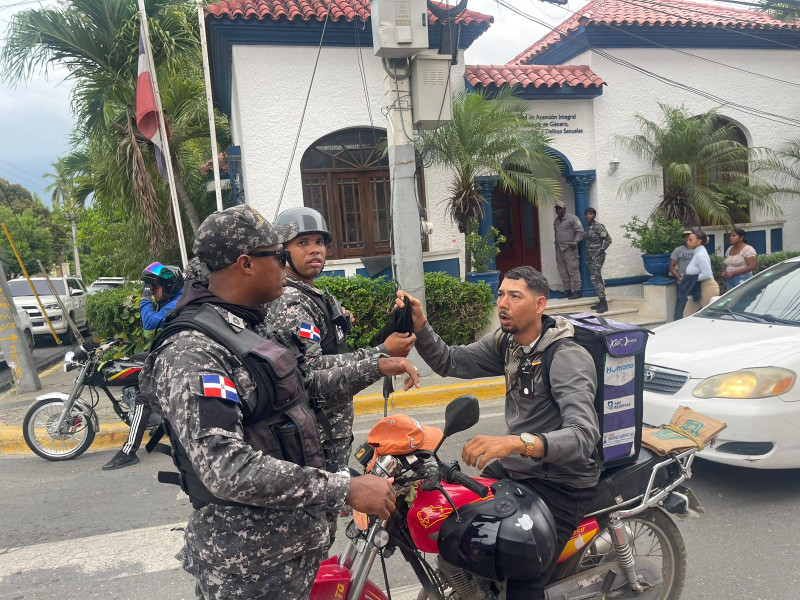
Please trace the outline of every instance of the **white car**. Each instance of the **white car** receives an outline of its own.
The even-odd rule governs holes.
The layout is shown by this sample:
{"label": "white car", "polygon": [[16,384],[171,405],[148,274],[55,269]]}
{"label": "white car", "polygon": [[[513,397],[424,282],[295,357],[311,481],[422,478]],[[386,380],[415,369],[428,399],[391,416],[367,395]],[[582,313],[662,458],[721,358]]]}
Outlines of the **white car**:
{"label": "white car", "polygon": [[666,424],[679,405],[687,406],[728,423],[714,444],[697,455],[715,462],[754,468],[800,468],[800,386],[796,383],[800,369],[800,257],[785,261],[762,272],[727,293],[693,316],[659,327],[648,342],[645,361],[644,422],[653,425]]}
{"label": "white car", "polygon": [[[17,308],[17,312],[18,322],[23,335],[24,341],[29,347],[32,351],[35,344],[35,341],[32,329],[32,324],[29,316],[27,312],[21,309]],[[6,362],[5,355],[1,345],[0,348],[0,362]]]}
{"label": "white car", "polygon": [[[83,328],[87,325],[86,304],[87,291],[81,280],[75,277],[66,276],[49,278],[69,314],[79,328]],[[45,320],[27,279],[21,277],[8,282],[10,292],[17,307],[27,312],[31,320],[33,335],[50,335],[50,330]],[[44,277],[32,277],[31,280],[53,327],[57,334],[62,335],[70,342],[72,337],[55,296],[54,297]]]}
{"label": "white car", "polygon": [[116,288],[123,285],[128,281],[123,277],[100,277],[91,283],[88,289],[88,293],[91,295],[99,292]]}

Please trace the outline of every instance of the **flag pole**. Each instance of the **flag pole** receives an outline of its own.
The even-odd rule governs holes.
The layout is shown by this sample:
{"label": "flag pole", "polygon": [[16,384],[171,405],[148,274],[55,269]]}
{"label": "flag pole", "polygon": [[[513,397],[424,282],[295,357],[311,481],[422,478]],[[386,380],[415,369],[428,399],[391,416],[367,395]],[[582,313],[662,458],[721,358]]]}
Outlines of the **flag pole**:
{"label": "flag pole", "polygon": [[144,0],[138,0],[140,15],[140,23],[144,34],[145,50],[148,59],[148,63],[158,116],[159,130],[162,142],[168,177],[168,181],[181,256],[183,268],[187,269],[188,261],[179,206],[169,146],[161,101],[156,75],[152,49],[150,42],[149,30],[145,7]]}
{"label": "flag pole", "polygon": [[210,76],[210,70],[205,25],[204,19],[203,0],[197,0],[197,6],[204,74],[204,83],[206,95],[209,124],[214,180],[217,208],[218,212],[223,210],[219,168],[217,141]]}

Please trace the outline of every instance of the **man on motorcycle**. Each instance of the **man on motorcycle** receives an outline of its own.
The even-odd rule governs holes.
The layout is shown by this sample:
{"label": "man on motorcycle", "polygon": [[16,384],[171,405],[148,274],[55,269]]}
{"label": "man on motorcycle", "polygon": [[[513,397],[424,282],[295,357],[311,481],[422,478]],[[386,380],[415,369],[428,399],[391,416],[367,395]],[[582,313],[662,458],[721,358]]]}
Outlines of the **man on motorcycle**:
{"label": "man on motorcycle", "polygon": [[197,596],[211,600],[235,597],[262,600],[277,598],[306,599],[327,543],[326,511],[337,510],[346,505],[387,519],[394,507],[392,480],[369,476],[354,478],[324,470],[320,443],[307,395],[331,393],[339,386],[350,387],[383,375],[410,373],[409,387],[419,381],[408,359],[386,358],[365,361],[356,368],[308,372],[298,342],[269,329],[263,338],[255,329],[263,324],[263,305],[283,294],[285,257],[284,238],[251,207],[242,205],[211,214],[197,230],[193,251],[209,268],[207,287],[197,280],[188,285],[178,306],[155,341],[140,378],[141,386],[163,418],[180,476],[177,481],[188,494],[195,509],[186,528],[183,567],[197,579]]}
{"label": "man on motorcycle", "polygon": [[[380,346],[350,352],[346,338],[351,329],[351,314],[342,308],[336,298],[314,286],[314,281],[324,269],[328,246],[332,241],[332,236],[322,215],[311,207],[290,208],[277,216],[275,223],[276,228],[288,227],[289,232],[285,246],[288,251],[284,294],[267,305],[266,322],[280,330],[297,334],[305,345],[305,356],[312,369],[325,369],[342,365],[344,361],[361,360],[373,356],[407,356],[416,339],[414,335],[393,334]],[[328,469],[334,472],[347,467],[349,452],[352,441],[352,428],[354,416],[353,395],[346,388],[315,407],[317,399],[311,398],[318,417],[318,428]],[[334,540],[338,513],[328,512],[331,545]]]}
{"label": "man on motorcycle", "polygon": [[[549,287],[544,275],[530,267],[524,266],[509,270],[498,292],[497,307],[501,327],[471,345],[450,347],[430,328],[419,300],[409,298],[417,338],[416,347],[420,355],[438,375],[466,378],[504,375],[506,380],[506,417],[508,436],[478,435],[464,445],[461,458],[470,465],[485,469],[482,475],[497,479],[511,479],[521,482],[538,494],[553,514],[557,531],[556,548],[563,548],[579,522],[599,480],[600,468],[593,455],[600,436],[594,401],[597,385],[595,365],[588,352],[572,340],[574,328],[566,319],[544,315]],[[539,580],[508,580],[506,592],[508,600],[540,600],[559,556],[557,551]],[[544,353],[553,352],[548,374],[543,372]],[[402,308],[404,292],[398,290],[396,304]]]}
{"label": "man on motorcycle", "polygon": [[[140,305],[140,314],[144,330],[156,330],[160,328],[167,313],[175,308],[181,296],[184,282],[184,277],[180,267],[164,265],[159,262],[154,262],[144,269],[140,279],[144,282]],[[115,470],[140,463],[137,452],[149,423],[151,411],[149,404],[142,394],[138,392],[132,415],[129,422],[130,426],[129,436],[121,450],[117,452],[111,460],[102,466],[102,470]],[[133,358],[145,359],[146,353],[142,353]]]}

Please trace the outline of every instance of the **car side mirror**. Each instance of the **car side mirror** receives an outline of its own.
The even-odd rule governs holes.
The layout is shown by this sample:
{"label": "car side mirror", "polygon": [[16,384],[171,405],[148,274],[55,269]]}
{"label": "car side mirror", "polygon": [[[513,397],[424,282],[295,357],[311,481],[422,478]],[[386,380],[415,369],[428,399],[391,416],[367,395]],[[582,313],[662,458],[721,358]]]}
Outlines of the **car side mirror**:
{"label": "car side mirror", "polygon": [[448,404],[445,411],[445,423],[443,433],[447,437],[459,432],[467,430],[479,422],[479,404],[477,398],[472,395],[464,395],[455,399]]}
{"label": "car side mirror", "polygon": [[83,291],[78,289],[74,289],[70,291],[70,295],[73,296],[78,296],[83,295]]}

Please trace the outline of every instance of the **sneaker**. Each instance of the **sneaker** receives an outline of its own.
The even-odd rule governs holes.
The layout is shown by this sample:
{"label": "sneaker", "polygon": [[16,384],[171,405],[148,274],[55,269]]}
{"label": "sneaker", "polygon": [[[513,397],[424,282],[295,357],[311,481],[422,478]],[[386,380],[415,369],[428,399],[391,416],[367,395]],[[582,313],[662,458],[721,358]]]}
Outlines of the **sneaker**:
{"label": "sneaker", "polygon": [[567,300],[572,300],[579,299],[583,297],[581,292],[579,291],[575,291],[577,292],[573,292],[568,296]]}
{"label": "sneaker", "polygon": [[126,454],[119,450],[110,461],[102,466],[102,470],[113,470],[137,464],[141,461],[135,454],[131,455]]}

